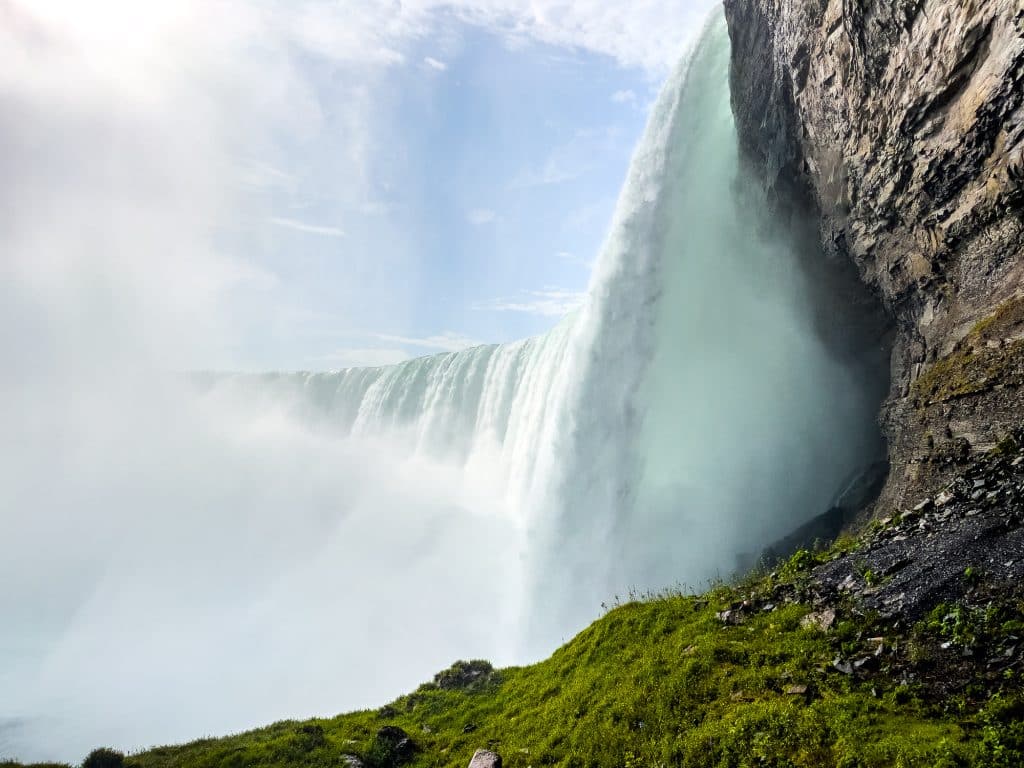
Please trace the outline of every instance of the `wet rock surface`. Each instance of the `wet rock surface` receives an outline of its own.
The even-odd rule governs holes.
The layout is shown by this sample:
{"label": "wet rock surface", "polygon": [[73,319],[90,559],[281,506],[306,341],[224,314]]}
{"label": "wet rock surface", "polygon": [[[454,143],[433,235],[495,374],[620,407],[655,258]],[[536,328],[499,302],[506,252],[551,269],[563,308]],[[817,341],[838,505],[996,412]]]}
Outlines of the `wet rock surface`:
{"label": "wet rock surface", "polygon": [[[996,445],[1024,409],[1021,381],[1024,366],[1023,325],[1011,322],[987,339],[976,331],[994,318],[1005,317],[1024,292],[1024,7],[1019,0],[901,0],[897,2],[826,0],[725,0],[733,47],[732,94],[743,155],[778,209],[795,221],[808,217],[818,220],[827,258],[851,261],[884,305],[898,326],[892,360],[892,388],[883,416],[893,470],[879,507],[900,506],[947,483],[970,458]],[[952,384],[925,396],[915,384],[928,376]]]}

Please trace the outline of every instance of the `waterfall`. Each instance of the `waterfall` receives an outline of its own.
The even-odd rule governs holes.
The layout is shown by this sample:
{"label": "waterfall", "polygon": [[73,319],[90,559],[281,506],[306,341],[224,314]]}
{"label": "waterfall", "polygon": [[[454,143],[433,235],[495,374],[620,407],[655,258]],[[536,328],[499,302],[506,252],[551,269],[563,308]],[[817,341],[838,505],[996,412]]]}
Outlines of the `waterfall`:
{"label": "waterfall", "polygon": [[[135,388],[116,406],[134,429],[96,439],[108,456],[121,456],[115,482],[97,484],[94,475],[67,473],[61,483],[104,557],[69,551],[71,577],[28,596],[49,605],[45,612],[7,613],[34,639],[0,661],[0,679],[18,710],[0,710],[0,746],[22,757],[77,759],[100,742],[128,748],[235,730],[273,720],[374,705],[411,688],[457,657],[488,657],[499,663],[524,663],[547,654],[600,613],[600,604],[628,591],[701,584],[732,572],[740,558],[824,510],[843,479],[876,457],[881,447],[874,419],[884,386],[884,360],[877,339],[855,339],[839,353],[815,324],[826,302],[802,266],[801,247],[766,224],[771,215],[743,182],[728,91],[729,43],[723,19],[716,13],[693,51],[667,80],[636,152],[584,304],[543,337],[407,361],[396,366],[311,373],[206,374]],[[114,541],[131,541],[132,547],[101,550]]]}
{"label": "waterfall", "polygon": [[532,535],[527,567],[526,646],[539,653],[591,620],[600,603],[611,596],[683,583],[693,586],[731,574],[738,558],[825,510],[842,480],[871,461],[881,448],[874,421],[885,362],[869,344],[852,358],[836,355],[814,331],[815,297],[791,241],[765,235],[757,199],[738,188],[740,168],[728,90],[729,47],[724,22],[714,18],[694,51],[667,80],[635,155],[584,306],[544,336],[507,345],[478,347],[383,368],[217,379],[217,387],[253,386],[275,401],[289,401],[300,420],[350,439],[398,434],[407,451],[471,471],[485,464],[499,468],[500,483],[492,489]]}

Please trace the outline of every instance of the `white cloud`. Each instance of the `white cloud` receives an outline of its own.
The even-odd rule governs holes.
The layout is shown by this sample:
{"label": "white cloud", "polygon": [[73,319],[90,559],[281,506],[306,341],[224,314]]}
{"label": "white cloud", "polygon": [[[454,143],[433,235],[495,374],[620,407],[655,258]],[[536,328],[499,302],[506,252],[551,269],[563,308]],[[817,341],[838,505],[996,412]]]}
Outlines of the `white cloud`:
{"label": "white cloud", "polygon": [[470,211],[467,215],[467,219],[473,224],[477,226],[481,226],[497,222],[499,218],[497,214],[494,210],[483,208],[478,208]]}
{"label": "white cloud", "polygon": [[338,238],[345,237],[346,233],[342,230],[336,227],[312,224],[288,218],[274,217],[269,220],[274,224],[281,227],[305,233]]}
{"label": "white cloud", "polygon": [[718,0],[695,0],[686,3],[675,0],[647,0],[635,3],[610,3],[605,0],[535,0],[527,4],[517,0],[458,0],[449,4],[438,0],[420,0],[416,7],[436,9],[447,7],[462,19],[502,33],[513,43],[533,41],[611,56],[622,66],[643,68],[655,76],[666,73],[678,60],[687,37],[686,32],[698,25]]}
{"label": "white cloud", "polygon": [[519,298],[501,299],[478,303],[472,307],[476,310],[487,311],[500,311],[517,312],[548,317],[561,317],[581,306],[586,297],[586,293],[554,288],[524,292]]}
{"label": "white cloud", "polygon": [[428,67],[434,70],[442,72],[448,70],[448,64],[444,62],[429,56],[424,58],[423,63]]}
{"label": "white cloud", "polygon": [[402,49],[411,41],[422,39],[433,31],[441,19],[452,16],[468,24],[479,26],[503,36],[511,46],[534,42],[606,55],[616,60],[621,66],[641,68],[656,76],[665,74],[677,62],[688,35],[715,4],[717,0],[646,0],[636,3],[609,3],[605,0],[534,0],[528,4],[518,0],[410,0],[406,2],[351,0],[328,2],[321,0],[296,0],[273,3],[262,15],[264,24],[276,30],[302,48],[336,61],[359,62],[388,66],[402,64],[406,59]]}
{"label": "white cloud", "polygon": [[611,100],[615,103],[622,104],[631,103],[635,103],[637,99],[636,93],[632,90],[619,90],[612,95]]}

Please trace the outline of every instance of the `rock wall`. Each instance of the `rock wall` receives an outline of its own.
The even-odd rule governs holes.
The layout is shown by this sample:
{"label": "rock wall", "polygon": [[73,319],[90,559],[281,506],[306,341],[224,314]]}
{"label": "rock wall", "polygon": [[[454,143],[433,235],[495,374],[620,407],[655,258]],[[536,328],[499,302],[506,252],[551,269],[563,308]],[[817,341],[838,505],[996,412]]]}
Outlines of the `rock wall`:
{"label": "rock wall", "polygon": [[884,507],[903,506],[950,479],[971,456],[994,446],[1024,420],[1024,124],[1024,0],[724,0],[733,46],[732,77],[733,99],[744,155],[780,212],[817,219],[827,257],[851,259],[893,319],[897,330],[892,353],[892,387],[880,419],[889,441],[892,472],[882,498]]}

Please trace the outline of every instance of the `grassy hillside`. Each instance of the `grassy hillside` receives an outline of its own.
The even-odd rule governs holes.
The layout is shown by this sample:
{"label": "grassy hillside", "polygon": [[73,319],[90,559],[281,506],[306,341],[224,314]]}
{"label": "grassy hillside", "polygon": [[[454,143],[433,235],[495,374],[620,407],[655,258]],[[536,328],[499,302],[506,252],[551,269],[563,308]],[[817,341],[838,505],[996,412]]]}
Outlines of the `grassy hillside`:
{"label": "grassy hillside", "polygon": [[[244,734],[152,750],[126,758],[131,768],[243,768],[247,766],[396,766],[465,768],[475,749],[491,747],[503,755],[506,767],[629,768],[671,766],[1018,766],[1024,763],[1024,703],[1015,674],[1001,674],[999,683],[957,695],[934,696],[925,685],[907,682],[907,669],[917,665],[935,669],[930,657],[956,644],[955,634],[1012,632],[1023,625],[1020,601],[1001,604],[971,630],[971,612],[953,627],[942,609],[912,627],[885,626],[840,605],[835,619],[802,603],[812,566],[829,556],[801,552],[779,572],[739,586],[718,588],[703,596],[667,595],[616,607],[544,662],[528,667],[494,671],[485,663],[461,664],[382,709],[305,722],[285,722]],[[843,659],[868,658],[853,671]]]}

